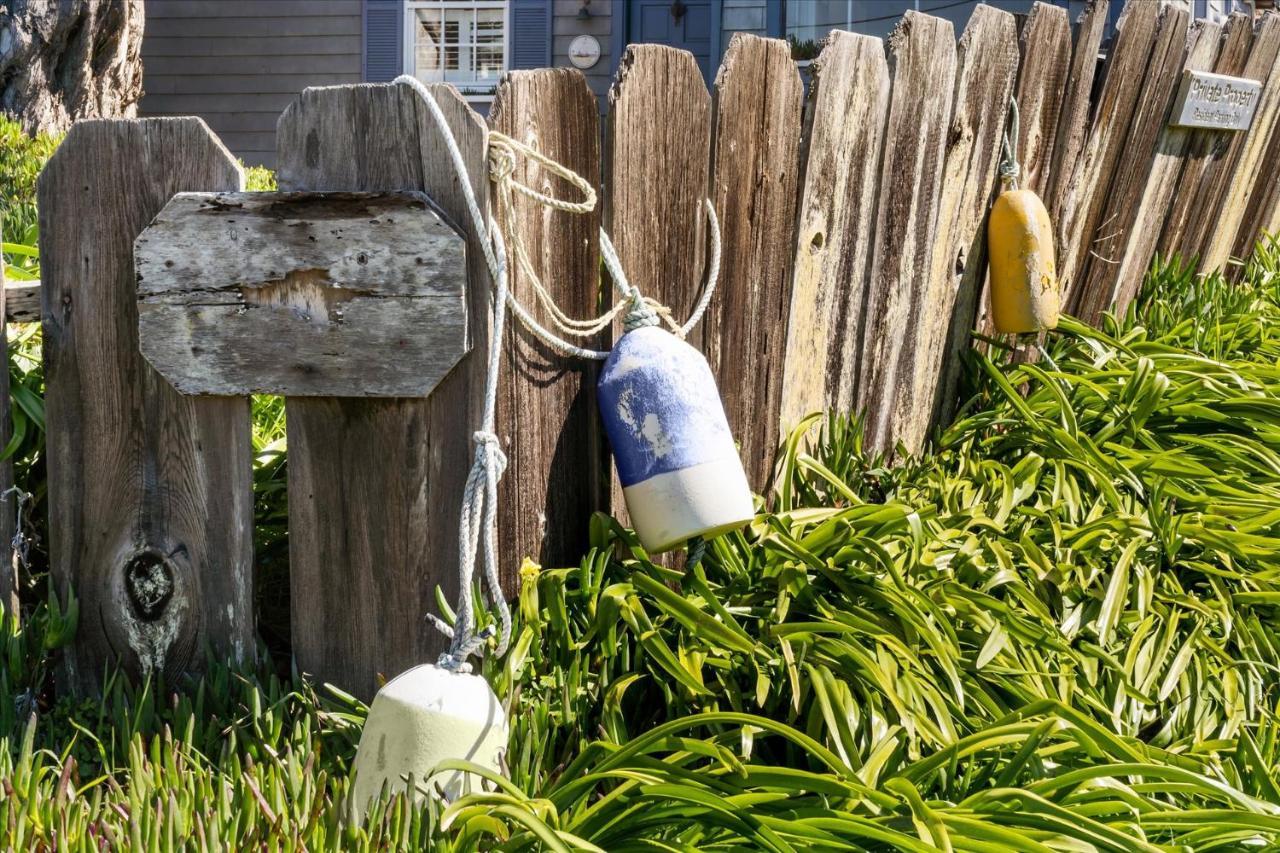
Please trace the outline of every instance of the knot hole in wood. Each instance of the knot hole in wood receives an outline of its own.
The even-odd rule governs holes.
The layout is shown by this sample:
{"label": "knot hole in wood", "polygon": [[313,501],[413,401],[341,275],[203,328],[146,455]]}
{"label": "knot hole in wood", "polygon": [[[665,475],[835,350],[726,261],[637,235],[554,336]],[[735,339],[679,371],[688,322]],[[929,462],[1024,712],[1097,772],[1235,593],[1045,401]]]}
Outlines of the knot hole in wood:
{"label": "knot hole in wood", "polygon": [[169,558],[151,549],[134,554],[124,565],[124,587],[133,612],[140,621],[153,622],[163,614],[174,593],[176,567]]}

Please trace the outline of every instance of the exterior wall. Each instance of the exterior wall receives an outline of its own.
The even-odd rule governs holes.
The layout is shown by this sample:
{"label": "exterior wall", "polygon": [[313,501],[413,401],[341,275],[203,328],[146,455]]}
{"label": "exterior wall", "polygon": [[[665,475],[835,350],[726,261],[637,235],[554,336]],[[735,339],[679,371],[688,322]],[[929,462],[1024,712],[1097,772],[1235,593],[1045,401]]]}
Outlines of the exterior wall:
{"label": "exterior wall", "polygon": [[721,30],[720,51],[722,57],[735,33],[741,32],[763,37],[770,36],[768,5],[767,0],[722,0],[721,15]]}
{"label": "exterior wall", "polygon": [[[596,37],[601,47],[601,55],[599,60],[592,68],[582,70],[592,90],[597,95],[603,114],[607,100],[607,95],[619,57],[613,55],[614,2],[610,0],[592,0],[586,7],[591,16],[589,20],[578,19],[579,12],[583,7],[581,0],[553,0],[553,28],[552,63],[554,67],[573,67],[568,55],[569,44],[579,35],[588,34]],[[619,10],[619,16],[625,14],[624,10]]]}
{"label": "exterior wall", "polygon": [[275,124],[282,110],[307,86],[355,83],[362,79],[362,0],[147,0],[143,46],[144,92],[139,111],[142,116],[195,115],[202,117],[236,155],[248,164],[275,166]]}

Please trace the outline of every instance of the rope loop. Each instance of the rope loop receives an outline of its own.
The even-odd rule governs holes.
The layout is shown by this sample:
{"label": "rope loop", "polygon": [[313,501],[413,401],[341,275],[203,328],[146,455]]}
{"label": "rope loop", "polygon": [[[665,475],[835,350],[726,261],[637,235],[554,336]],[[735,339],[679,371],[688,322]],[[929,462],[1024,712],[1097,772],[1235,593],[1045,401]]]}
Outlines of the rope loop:
{"label": "rope loop", "polygon": [[[507,308],[534,335],[564,355],[603,361],[608,353],[575,346],[539,323],[513,293],[509,285],[508,256],[503,233],[509,234],[518,271],[527,280],[557,329],[566,334],[588,337],[605,329],[621,314],[626,330],[665,323],[682,339],[704,315],[719,278],[720,237],[718,220],[709,198],[704,204],[709,224],[711,254],[704,291],[692,315],[683,326],[676,324],[668,307],[643,296],[638,288],[628,282],[614,247],[603,229],[599,231],[602,260],[620,297],[603,316],[580,321],[563,313],[541,281],[524,246],[514,209],[514,195],[520,194],[549,209],[582,215],[594,209],[597,201],[595,190],[587,180],[524,143],[490,130],[487,163],[494,190],[494,214],[486,218],[481,211],[463,157],[439,104],[424,83],[409,75],[401,75],[395,82],[409,87],[419,95],[444,142],[471,218],[472,232],[483,253],[495,287],[481,426],[471,435],[475,444],[474,460],[464,486],[458,532],[458,568],[459,594],[453,627],[431,612],[425,618],[451,641],[450,650],[438,659],[438,666],[453,672],[471,673],[468,657],[483,654],[490,639],[499,637],[493,653],[501,656],[509,646],[512,627],[511,613],[501,591],[497,555],[497,486],[509,463],[494,429],[497,393]],[[515,176],[520,157],[538,164],[551,174],[560,177],[580,193],[580,201],[557,198],[520,182]],[[473,576],[481,553],[487,598],[498,615],[499,629],[492,625],[474,632]]]}

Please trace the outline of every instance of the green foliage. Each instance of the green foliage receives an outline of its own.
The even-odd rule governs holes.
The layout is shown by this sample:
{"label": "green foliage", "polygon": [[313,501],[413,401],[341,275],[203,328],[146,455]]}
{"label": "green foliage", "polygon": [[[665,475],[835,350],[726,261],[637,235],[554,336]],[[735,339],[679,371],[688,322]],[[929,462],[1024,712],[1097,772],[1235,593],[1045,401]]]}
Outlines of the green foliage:
{"label": "green foliage", "polygon": [[[1280,613],[1280,321],[1279,248],[1265,241],[1237,283],[1195,276],[1177,264],[1155,268],[1131,314],[1096,331],[1068,319],[1030,363],[999,345],[972,355],[969,404],[927,455],[893,464],[864,453],[859,423],[841,415],[810,418],[788,437],[779,462],[776,493],[746,530],[720,538],[684,565],[650,559],[632,533],[603,515],[592,520],[591,550],[576,568],[525,567],[512,651],[483,664],[512,721],[507,778],[449,805],[382,802],[361,826],[350,820],[350,767],[365,706],[333,690],[322,696],[296,675],[282,681],[266,662],[237,673],[212,660],[202,680],[177,685],[110,678],[101,702],[57,700],[47,688],[77,605],[45,595],[22,624],[3,622],[0,691],[17,699],[0,714],[0,832],[12,848],[243,848],[513,850],[1130,850],[1280,848]],[[283,404],[275,398],[254,400],[258,551],[285,560]],[[286,600],[283,569],[259,572],[259,601]]]}
{"label": "green foliage", "polygon": [[51,156],[61,137],[40,135],[33,138],[26,135],[18,123],[0,114],[0,230],[3,234],[3,260],[7,277],[14,280],[38,279],[38,253],[37,246],[38,226],[36,208],[36,179],[45,161]]}
{"label": "green foliage", "polygon": [[245,190],[252,192],[265,192],[278,190],[274,171],[262,166],[245,166],[242,162],[245,172]]}

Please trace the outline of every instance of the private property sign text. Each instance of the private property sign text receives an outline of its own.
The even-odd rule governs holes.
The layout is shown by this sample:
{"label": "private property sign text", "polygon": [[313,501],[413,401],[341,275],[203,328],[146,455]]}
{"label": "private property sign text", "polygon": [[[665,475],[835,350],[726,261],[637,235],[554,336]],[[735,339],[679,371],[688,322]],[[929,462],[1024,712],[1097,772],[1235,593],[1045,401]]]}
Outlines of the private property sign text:
{"label": "private property sign text", "polygon": [[1184,74],[1174,107],[1171,123],[1176,126],[1225,130],[1244,130],[1249,128],[1260,97],[1261,85],[1259,81],[1204,72],[1186,70]]}

